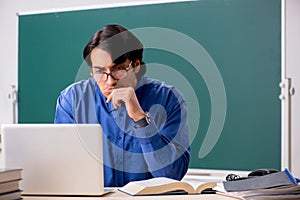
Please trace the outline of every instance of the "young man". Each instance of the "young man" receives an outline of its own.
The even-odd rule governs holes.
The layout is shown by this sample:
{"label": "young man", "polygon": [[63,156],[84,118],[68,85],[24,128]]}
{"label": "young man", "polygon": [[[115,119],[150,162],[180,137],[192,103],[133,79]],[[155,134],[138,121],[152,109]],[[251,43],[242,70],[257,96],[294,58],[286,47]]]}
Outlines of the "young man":
{"label": "young man", "polygon": [[180,180],[186,173],[190,159],[189,144],[189,131],[187,123],[187,111],[186,104],[181,93],[175,88],[157,80],[151,79],[145,76],[146,66],[142,60],[143,52],[143,45],[130,31],[119,25],[108,25],[95,33],[86,46],[83,53],[84,59],[91,68],[91,78],[73,84],[62,91],[57,101],[55,123],[97,123],[101,124],[103,132],[104,172],[104,180],[105,186],[122,186],[131,181],[147,179],[162,176]]}

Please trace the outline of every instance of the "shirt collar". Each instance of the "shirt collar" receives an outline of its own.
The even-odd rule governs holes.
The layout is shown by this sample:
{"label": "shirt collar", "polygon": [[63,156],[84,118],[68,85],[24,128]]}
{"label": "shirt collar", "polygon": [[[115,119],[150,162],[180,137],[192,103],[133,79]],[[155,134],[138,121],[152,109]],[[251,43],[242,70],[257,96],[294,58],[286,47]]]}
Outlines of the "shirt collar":
{"label": "shirt collar", "polygon": [[135,89],[135,90],[142,86],[146,83],[146,79],[145,76],[142,76],[140,79],[140,80],[137,85]]}

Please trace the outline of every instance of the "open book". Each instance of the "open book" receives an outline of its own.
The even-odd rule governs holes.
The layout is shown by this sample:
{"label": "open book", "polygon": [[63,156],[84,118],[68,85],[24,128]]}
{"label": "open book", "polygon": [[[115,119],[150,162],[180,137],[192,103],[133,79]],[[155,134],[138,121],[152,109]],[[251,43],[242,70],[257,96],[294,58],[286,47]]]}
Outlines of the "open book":
{"label": "open book", "polygon": [[161,177],[157,177],[159,178],[154,178],[146,180],[138,181],[134,181],[127,184],[118,190],[131,195],[150,195],[171,193],[182,192],[186,193],[191,194],[201,193],[204,190],[215,188],[214,187],[218,184],[213,182],[203,183],[199,185],[195,188],[190,184],[189,183],[171,179],[169,178]]}

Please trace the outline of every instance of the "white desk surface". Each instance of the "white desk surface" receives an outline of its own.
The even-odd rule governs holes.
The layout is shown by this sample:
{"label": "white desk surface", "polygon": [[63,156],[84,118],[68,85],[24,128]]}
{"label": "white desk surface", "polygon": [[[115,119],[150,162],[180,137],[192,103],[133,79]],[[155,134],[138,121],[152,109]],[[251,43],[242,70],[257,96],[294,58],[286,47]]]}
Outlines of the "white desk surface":
{"label": "white desk surface", "polygon": [[144,196],[131,196],[126,194],[122,192],[118,192],[116,188],[115,192],[107,194],[101,197],[52,197],[54,196],[49,197],[45,197],[45,196],[41,197],[35,196],[23,196],[21,197],[25,200],[97,200],[101,199],[110,200],[116,200],[123,199],[128,200],[126,199],[146,200],[156,200],[154,199],[167,200],[181,199],[190,200],[235,200],[239,198],[235,198],[218,194],[209,194],[189,195],[164,195]]}

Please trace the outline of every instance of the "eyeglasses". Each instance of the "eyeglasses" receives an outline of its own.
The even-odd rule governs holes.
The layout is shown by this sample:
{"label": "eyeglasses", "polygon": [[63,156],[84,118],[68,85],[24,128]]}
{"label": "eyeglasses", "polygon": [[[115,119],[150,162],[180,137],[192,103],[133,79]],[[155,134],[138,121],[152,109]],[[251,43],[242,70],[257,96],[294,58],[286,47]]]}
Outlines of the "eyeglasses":
{"label": "eyeglasses", "polygon": [[[131,66],[132,62],[130,62],[126,67],[122,66],[120,66],[114,69],[109,73],[105,72],[101,70],[98,70],[91,74],[91,75],[97,83],[98,82],[105,82],[107,81],[109,76],[110,76],[115,80],[119,80],[127,76],[127,72],[128,72]],[[98,69],[98,67],[94,67],[92,68],[96,68]]]}

